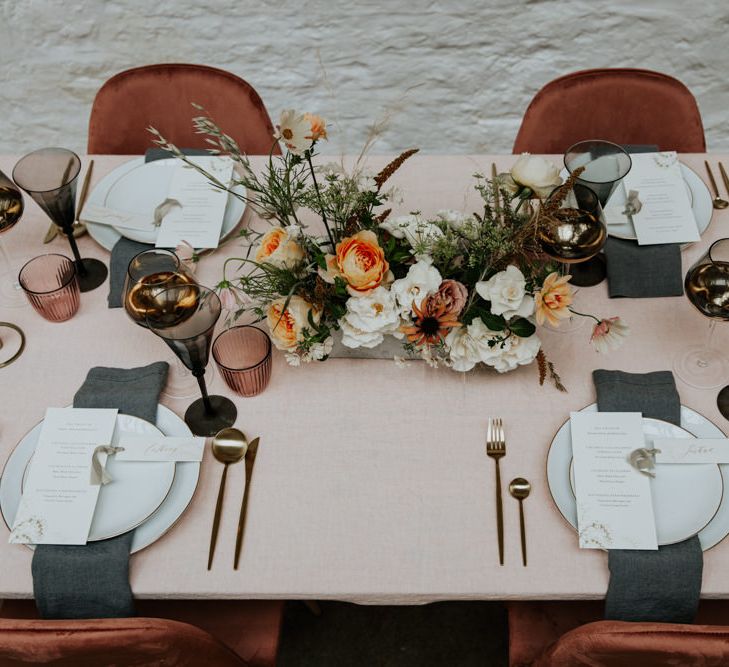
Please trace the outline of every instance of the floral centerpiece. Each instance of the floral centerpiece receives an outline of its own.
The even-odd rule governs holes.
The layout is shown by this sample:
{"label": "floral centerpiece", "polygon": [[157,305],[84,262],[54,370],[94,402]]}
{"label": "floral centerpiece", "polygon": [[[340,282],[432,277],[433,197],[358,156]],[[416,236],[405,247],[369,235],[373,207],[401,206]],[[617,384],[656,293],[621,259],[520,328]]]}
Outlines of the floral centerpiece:
{"label": "floral centerpiece", "polygon": [[[549,375],[558,388],[564,388],[552,364],[547,360],[536,327],[555,326],[573,315],[570,275],[561,275],[540,249],[537,229],[547,223],[572,184],[569,180],[542,205],[532,206],[533,197],[540,201],[562,183],[556,166],[540,157],[522,155],[509,173],[488,179],[475,174],[475,187],[481,199],[480,210],[469,214],[447,209],[426,217],[417,212],[397,217],[390,215],[395,192],[386,186],[392,176],[417,150],[407,150],[375,175],[365,170],[362,154],[350,171],[339,164],[314,165],[318,143],[327,139],[327,125],[321,117],[289,110],[282,112],[269,159],[261,173],[257,173],[235,143],[206,115],[193,119],[197,132],[206,135],[215,152],[229,155],[237,164],[237,175],[231,184],[219,183],[151,128],[157,143],[205,174],[215,186],[229,190],[241,183],[248,190],[245,198],[272,227],[263,233],[245,230],[241,233],[248,247],[244,256],[227,259],[219,288],[222,301],[234,320],[248,311],[267,323],[273,342],[293,365],[329,357],[335,334],[347,348],[374,348],[390,336],[402,341],[403,356],[420,357],[433,366],[443,365],[462,372],[483,364],[503,373],[537,361],[540,384]],[[595,318],[592,340],[598,352],[619,345],[627,330],[617,318]],[[321,224],[308,226],[301,220],[306,210],[314,213]],[[281,156],[274,153],[279,144],[285,146]]]}

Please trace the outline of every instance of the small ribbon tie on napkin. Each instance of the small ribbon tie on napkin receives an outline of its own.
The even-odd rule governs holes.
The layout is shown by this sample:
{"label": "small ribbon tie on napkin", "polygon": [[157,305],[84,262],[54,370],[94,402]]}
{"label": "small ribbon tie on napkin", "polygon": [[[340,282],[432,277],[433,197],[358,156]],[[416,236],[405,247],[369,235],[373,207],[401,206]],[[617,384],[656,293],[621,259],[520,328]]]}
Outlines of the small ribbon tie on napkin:
{"label": "small ribbon tie on napkin", "polygon": [[173,208],[178,207],[182,208],[182,204],[177,200],[173,198],[166,198],[163,202],[156,207],[153,214],[154,218],[153,224],[156,228],[160,226],[165,216],[168,215]]}
{"label": "small ribbon tie on napkin", "polygon": [[635,190],[629,190],[626,203],[625,208],[622,213],[625,215],[630,216],[639,213],[642,208],[642,203],[639,199],[639,192]]}
{"label": "small ribbon tie on napkin", "polygon": [[110,445],[100,445],[95,448],[92,457],[92,466],[90,472],[90,485],[105,485],[113,480],[100,461],[99,455],[102,454],[112,455],[124,451],[124,448]]}
{"label": "small ribbon tie on napkin", "polygon": [[654,469],[656,454],[661,453],[661,450],[657,449],[638,448],[630,453],[628,459],[630,464],[641,473],[650,477],[655,478],[655,473],[651,471]]}

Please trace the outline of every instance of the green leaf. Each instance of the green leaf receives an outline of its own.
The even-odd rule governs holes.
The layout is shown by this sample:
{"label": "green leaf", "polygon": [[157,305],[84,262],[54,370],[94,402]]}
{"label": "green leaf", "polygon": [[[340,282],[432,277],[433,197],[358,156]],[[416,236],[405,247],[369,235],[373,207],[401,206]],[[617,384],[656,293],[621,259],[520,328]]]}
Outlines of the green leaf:
{"label": "green leaf", "polygon": [[340,297],[347,298],[349,294],[347,290],[347,282],[340,277],[335,277],[335,294]]}
{"label": "green leaf", "polygon": [[535,325],[526,319],[522,318],[518,318],[509,323],[510,330],[516,335],[520,337],[526,338],[531,336],[535,333],[536,329]]}
{"label": "green leaf", "polygon": [[485,325],[492,331],[503,331],[506,327],[506,323],[504,319],[501,315],[495,315],[489,312],[483,312],[480,316]]}

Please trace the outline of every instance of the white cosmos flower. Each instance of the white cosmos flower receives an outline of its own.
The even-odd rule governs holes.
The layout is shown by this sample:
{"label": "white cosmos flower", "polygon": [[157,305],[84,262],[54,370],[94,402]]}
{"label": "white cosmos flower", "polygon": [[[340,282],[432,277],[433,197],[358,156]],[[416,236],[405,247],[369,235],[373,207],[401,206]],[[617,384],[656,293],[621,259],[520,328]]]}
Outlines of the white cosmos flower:
{"label": "white cosmos flower", "polygon": [[[379,226],[389,232],[393,237],[406,240],[411,248],[422,251],[423,247],[427,248],[431,244],[443,236],[442,230],[436,225],[431,222],[424,220],[418,215],[412,215],[399,216],[385,220]],[[417,256],[424,256],[422,252]]]}
{"label": "white cosmos flower", "polygon": [[410,266],[408,273],[405,277],[394,281],[390,288],[398,303],[404,315],[411,315],[413,303],[420,307],[424,298],[430,294],[437,291],[443,281],[440,272],[434,267],[430,259],[421,259],[414,264]]}
{"label": "white cosmos flower", "polygon": [[411,215],[406,215],[404,216],[390,217],[379,224],[380,228],[386,231],[395,238],[400,239],[405,239],[405,230],[417,221],[417,216]]}
{"label": "white cosmos flower", "polygon": [[295,154],[301,154],[311,147],[312,141],[309,137],[311,133],[311,125],[305,114],[301,114],[292,109],[282,111],[279,122],[274,137],[280,140],[284,143],[288,150]]}
{"label": "white cosmos flower", "polygon": [[437,211],[436,215],[439,219],[448,224],[453,230],[460,230],[466,223],[470,223],[473,221],[473,217],[456,210],[447,209]]}
{"label": "white cosmos flower", "polygon": [[506,270],[496,274],[486,281],[477,282],[475,288],[477,292],[482,298],[491,303],[491,312],[496,315],[501,315],[507,320],[513,317],[528,317],[533,314],[535,306],[534,298],[526,293],[526,283],[525,278],[521,271],[514,265],[509,265]]}
{"label": "white cosmos flower", "polygon": [[385,334],[397,334],[401,321],[399,308],[393,294],[384,287],[380,286],[368,294],[348,299],[347,304],[347,311],[339,322],[342,333],[342,343],[346,346],[352,348],[364,347],[369,348],[375,347],[383,342]]}

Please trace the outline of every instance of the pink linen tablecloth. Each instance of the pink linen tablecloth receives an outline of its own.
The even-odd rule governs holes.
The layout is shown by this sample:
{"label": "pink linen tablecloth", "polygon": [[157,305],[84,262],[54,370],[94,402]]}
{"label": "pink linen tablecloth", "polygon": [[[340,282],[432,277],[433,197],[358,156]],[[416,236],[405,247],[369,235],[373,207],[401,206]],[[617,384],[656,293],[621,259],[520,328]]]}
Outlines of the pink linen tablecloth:
{"label": "pink linen tablecloth", "polygon": [[[554,506],[546,482],[545,459],[552,437],[571,412],[596,400],[590,372],[599,367],[637,372],[670,369],[674,355],[684,344],[704,340],[709,323],[683,297],[609,300],[605,283],[579,292],[581,309],[625,319],[633,333],[621,350],[601,357],[588,344],[590,324],[573,333],[543,333],[544,348],[570,391],[566,394],[538,385],[535,365],[502,376],[491,372],[464,375],[415,362],[403,369],[388,361],[338,359],[291,369],[276,352],[271,383],[262,396],[248,399],[233,396],[218,375],[211,390],[234,398],[239,410],[237,426],[261,440],[249,506],[246,538],[239,571],[232,568],[235,534],[244,478],[243,465],[231,467],[213,571],[206,571],[209,537],[221,467],[206,450],[197,494],[181,521],[162,540],[131,558],[131,584],[136,596],[144,598],[283,598],[336,599],[367,603],[413,604],[443,599],[578,599],[603,597],[609,579],[605,553],[578,550],[576,536]],[[67,405],[92,365],[135,366],[168,357],[167,348],[149,332],[132,324],[122,309],[107,309],[107,285],[83,296],[79,313],[69,322],[51,325],[30,309],[0,308],[0,319],[15,322],[27,332],[27,350],[18,362],[0,371],[0,459],[3,463],[22,436],[43,417],[46,407]],[[477,210],[479,200],[471,185],[473,172],[489,173],[492,160],[503,171],[513,163],[513,156],[415,156],[392,179],[405,196],[398,213],[419,210],[428,215],[442,208]],[[507,455],[503,462],[506,565],[498,565],[494,503],[494,463],[485,454],[485,429],[488,415],[502,416],[506,426]],[[4,239],[15,258],[28,258],[46,252],[70,253],[65,238],[41,245],[49,221],[26,196],[26,216]],[[32,596],[29,549],[7,543],[8,529],[0,525],[0,598]],[[728,539],[705,554],[703,596],[729,598],[729,543]],[[534,491],[525,504],[530,566],[521,567],[517,503],[508,496],[505,485],[517,475],[531,480]],[[704,414],[725,431],[729,425],[715,407],[716,390],[697,390],[677,382],[682,402]],[[713,239],[729,235],[729,210],[716,213],[702,241],[683,252],[684,270]],[[223,259],[236,253],[234,243],[203,259],[197,271],[200,281],[212,286],[220,279]],[[94,183],[129,157],[95,155]],[[87,236],[79,243],[84,254],[108,260],[110,255]],[[704,178],[703,155],[685,155],[681,158]],[[729,326],[718,324],[715,344],[724,347],[729,343]],[[0,156],[0,169],[10,175],[16,158]],[[167,405],[182,415],[188,401],[170,401]],[[388,159],[374,156],[369,163],[376,169]]]}

